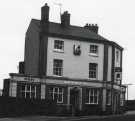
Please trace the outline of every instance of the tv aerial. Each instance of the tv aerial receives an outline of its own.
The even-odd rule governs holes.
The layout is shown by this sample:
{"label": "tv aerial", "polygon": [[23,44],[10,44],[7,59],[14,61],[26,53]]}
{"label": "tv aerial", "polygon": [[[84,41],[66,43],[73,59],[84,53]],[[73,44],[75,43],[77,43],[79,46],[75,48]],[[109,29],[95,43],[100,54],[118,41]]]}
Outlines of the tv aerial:
{"label": "tv aerial", "polygon": [[56,3],[54,2],[55,5],[59,6],[60,12],[60,17],[62,13],[61,14],[62,10],[62,3]]}

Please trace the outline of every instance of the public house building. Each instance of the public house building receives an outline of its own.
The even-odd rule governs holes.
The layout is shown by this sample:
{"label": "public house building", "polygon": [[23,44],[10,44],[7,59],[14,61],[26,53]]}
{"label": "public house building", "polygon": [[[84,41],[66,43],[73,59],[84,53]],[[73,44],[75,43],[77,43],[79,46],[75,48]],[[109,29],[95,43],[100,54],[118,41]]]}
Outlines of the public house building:
{"label": "public house building", "polygon": [[125,102],[125,88],[122,84],[122,56],[123,48],[115,42],[106,39],[98,34],[98,25],[94,24],[87,24],[83,27],[78,26],[74,26],[70,24],[70,15],[66,10],[61,16],[61,23],[49,22],[49,7],[46,3],[41,9],[41,20],[32,19],[26,33],[25,42],[25,48],[24,61],[19,63],[19,73],[10,73],[10,78],[4,80],[4,88],[3,95],[14,97],[34,99],[51,99],[56,101],[58,105],[68,110],[72,107],[76,107],[74,108],[81,111],[96,112],[99,111],[106,112],[119,113],[123,109]]}

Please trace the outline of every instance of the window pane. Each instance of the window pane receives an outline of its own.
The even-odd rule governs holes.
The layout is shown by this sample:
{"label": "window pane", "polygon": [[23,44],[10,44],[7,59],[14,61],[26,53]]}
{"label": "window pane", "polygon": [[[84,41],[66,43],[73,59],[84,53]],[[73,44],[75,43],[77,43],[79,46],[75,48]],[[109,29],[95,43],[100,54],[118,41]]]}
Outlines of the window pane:
{"label": "window pane", "polygon": [[53,88],[55,89],[54,92],[57,93],[58,93],[58,88]]}
{"label": "window pane", "polygon": [[94,97],[92,96],[90,96],[90,103],[94,103]]}
{"label": "window pane", "polygon": [[30,98],[30,92],[26,92],[26,98]]}
{"label": "window pane", "polygon": [[22,85],[21,87],[21,91],[25,91],[25,85]]}
{"label": "window pane", "polygon": [[53,74],[56,75],[62,76],[63,70],[63,60],[54,59],[53,70]]}
{"label": "window pane", "polygon": [[92,89],[88,90],[90,91],[90,96],[92,96],[94,92],[94,90]]}
{"label": "window pane", "polygon": [[98,95],[99,97],[98,93],[98,89],[94,88],[88,88],[90,89],[86,89],[86,103],[93,104],[98,104]]}
{"label": "window pane", "polygon": [[54,49],[64,50],[64,41],[59,40],[55,40],[54,43]]}
{"label": "window pane", "polygon": [[53,97],[53,93],[49,93],[51,99],[55,99]]}
{"label": "window pane", "polygon": [[53,100],[57,101],[58,96],[57,93],[54,93],[54,97]]}
{"label": "window pane", "polygon": [[63,93],[63,89],[61,88],[59,88],[59,93]]}
{"label": "window pane", "polygon": [[116,78],[120,78],[120,74],[119,72],[116,76]]}
{"label": "window pane", "polygon": [[97,96],[94,96],[94,103],[97,104],[98,102]]}
{"label": "window pane", "polygon": [[31,92],[31,98],[35,98],[35,92]]}
{"label": "window pane", "polygon": [[53,87],[50,87],[49,90],[49,94],[51,99],[53,99]]}
{"label": "window pane", "polygon": [[97,96],[97,89],[94,90],[94,95]]}
{"label": "window pane", "polygon": [[30,91],[30,85],[26,85],[26,90],[29,91]]}
{"label": "window pane", "polygon": [[89,89],[86,89],[86,103],[89,103]]}
{"label": "window pane", "polygon": [[89,63],[89,78],[97,78],[97,64],[95,63]]}
{"label": "window pane", "polygon": [[96,45],[90,45],[90,53],[94,53],[97,54],[98,52],[98,46]]}
{"label": "window pane", "polygon": [[118,63],[119,59],[119,51],[116,51],[116,60]]}
{"label": "window pane", "polygon": [[62,94],[59,94],[58,97],[58,102],[62,102]]}
{"label": "window pane", "polygon": [[24,98],[25,98],[25,92],[21,92],[21,97]]}
{"label": "window pane", "polygon": [[31,91],[34,92],[35,92],[36,85],[35,87],[35,85],[31,85]]}

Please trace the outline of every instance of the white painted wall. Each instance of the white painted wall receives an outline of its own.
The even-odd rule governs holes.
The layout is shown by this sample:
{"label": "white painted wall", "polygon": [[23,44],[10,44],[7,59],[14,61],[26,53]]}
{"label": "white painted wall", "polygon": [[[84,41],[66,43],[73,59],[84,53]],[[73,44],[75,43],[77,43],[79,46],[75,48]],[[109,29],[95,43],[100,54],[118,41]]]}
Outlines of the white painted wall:
{"label": "white painted wall", "polygon": [[108,49],[108,68],[107,81],[111,81],[111,77],[112,69],[112,46],[109,46]]}
{"label": "white painted wall", "polygon": [[[63,59],[63,67],[64,65],[63,75],[64,77],[75,78],[84,79],[88,79],[89,77],[89,63],[97,63],[98,65],[98,80],[103,80],[103,61],[104,55],[103,57],[104,51],[104,45],[102,44],[96,44],[99,46],[98,57],[92,56],[89,55],[89,47],[91,43],[87,42],[80,41],[74,40],[64,39],[49,37],[48,40],[48,45],[47,62],[47,75],[49,76],[53,76],[53,59]],[[63,40],[64,42],[64,53],[59,53],[54,51],[54,40],[56,39]],[[81,55],[79,56],[75,56],[73,53],[73,45],[75,44],[80,44],[81,46]]]}

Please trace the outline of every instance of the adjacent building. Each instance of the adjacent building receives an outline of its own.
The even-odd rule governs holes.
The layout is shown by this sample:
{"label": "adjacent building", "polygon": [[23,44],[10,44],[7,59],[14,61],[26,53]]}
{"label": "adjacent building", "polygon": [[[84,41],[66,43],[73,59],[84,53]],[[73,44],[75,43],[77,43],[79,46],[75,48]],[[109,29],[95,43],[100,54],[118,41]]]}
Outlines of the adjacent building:
{"label": "adjacent building", "polygon": [[118,113],[122,111],[124,106],[125,96],[125,88],[122,84],[122,56],[123,48],[115,42],[108,40],[98,34],[98,26],[93,24],[87,24],[83,27],[78,26],[74,26],[70,24],[70,15],[66,10],[61,16],[61,23],[55,23],[49,21],[49,7],[46,3],[41,9],[41,20],[32,19],[26,33],[25,44],[25,50],[24,61],[19,63],[19,73],[10,73],[10,78],[4,80],[4,86],[3,95],[7,96],[23,98],[38,99],[44,99],[48,98],[51,99],[56,100],[59,106],[68,110],[72,107],[78,110],[82,111],[95,112],[99,111],[106,112]]}

